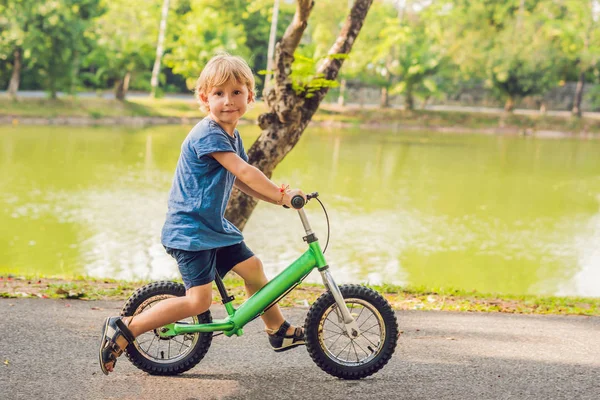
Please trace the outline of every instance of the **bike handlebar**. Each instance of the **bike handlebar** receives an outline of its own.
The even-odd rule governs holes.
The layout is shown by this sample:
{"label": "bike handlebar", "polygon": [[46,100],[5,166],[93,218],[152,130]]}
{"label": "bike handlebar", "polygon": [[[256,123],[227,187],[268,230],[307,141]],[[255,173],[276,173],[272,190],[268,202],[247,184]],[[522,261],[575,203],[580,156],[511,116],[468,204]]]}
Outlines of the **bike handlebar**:
{"label": "bike handlebar", "polygon": [[291,204],[294,209],[301,209],[305,205],[305,201],[303,197],[299,195],[297,195],[293,197],[291,201]]}
{"label": "bike handlebar", "polygon": [[[298,210],[303,208],[308,200],[319,197],[318,196],[318,192],[312,192],[314,193],[307,194],[306,197],[306,203],[305,201],[303,197],[299,195],[294,196],[291,201],[291,204],[293,208]],[[283,207],[287,208],[289,207],[285,206]]]}

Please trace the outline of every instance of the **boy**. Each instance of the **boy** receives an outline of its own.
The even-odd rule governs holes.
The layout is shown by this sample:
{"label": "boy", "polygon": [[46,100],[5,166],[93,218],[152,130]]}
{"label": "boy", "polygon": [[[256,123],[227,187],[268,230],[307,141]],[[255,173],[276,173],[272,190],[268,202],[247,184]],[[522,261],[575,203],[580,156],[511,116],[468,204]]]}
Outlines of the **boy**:
{"label": "boy", "polygon": [[[226,54],[213,57],[204,68],[196,84],[195,95],[202,109],[209,114],[192,129],[183,142],[170,194],[166,221],[162,231],[162,243],[168,253],[176,259],[187,292],[184,297],[166,299],[134,318],[111,317],[106,319],[101,341],[99,358],[102,371],[106,374],[112,371],[117,358],[135,337],[145,332],[182,319],[205,312],[212,303],[212,282],[218,272],[222,277],[231,269],[243,278],[249,297],[268,282],[261,262],[244,243],[242,233],[223,217],[233,185],[250,196],[275,204],[290,206],[291,198],[296,195],[305,196],[299,189],[288,190],[273,183],[261,171],[247,163],[248,159],[236,125],[254,99],[254,77],[247,63],[241,58]],[[302,328],[290,326],[276,305],[262,315],[270,343],[275,351],[283,351],[304,344],[304,333]]]}

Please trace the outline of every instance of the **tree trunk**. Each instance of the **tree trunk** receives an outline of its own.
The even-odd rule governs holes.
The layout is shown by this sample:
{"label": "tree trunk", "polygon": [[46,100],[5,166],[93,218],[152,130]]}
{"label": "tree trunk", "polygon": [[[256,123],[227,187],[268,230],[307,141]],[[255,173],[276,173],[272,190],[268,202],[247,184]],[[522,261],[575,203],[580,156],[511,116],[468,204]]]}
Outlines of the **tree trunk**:
{"label": "tree trunk", "polygon": [[508,97],[505,103],[504,110],[507,113],[512,113],[514,110],[515,106],[514,99],[512,96],[508,96]]}
{"label": "tree trunk", "polygon": [[346,81],[346,79],[342,79],[340,85],[340,89],[338,98],[337,102],[338,106],[343,107],[345,104]]}
{"label": "tree trunk", "polygon": [[406,88],[404,105],[404,109],[407,111],[413,111],[414,109],[414,102],[413,89],[411,85],[407,85]]}
{"label": "tree trunk", "polygon": [[166,32],[168,12],[169,8],[169,0],[164,0],[162,8],[161,19],[159,30],[158,41],[157,45],[155,61],[153,67],[151,79],[151,97],[155,98],[159,82],[160,67],[164,49],[164,41]]}
{"label": "tree trunk", "polygon": [[266,68],[268,72],[265,78],[264,91],[268,91],[267,87],[270,83],[272,74],[270,73],[274,68],[274,60],[273,60],[275,45],[277,26],[278,22],[279,6],[279,0],[274,0],[273,13],[269,39],[267,59],[267,64]]}
{"label": "tree trunk", "polygon": [[[282,39],[276,46],[274,86],[266,91],[264,98],[271,112],[260,115],[258,119],[259,125],[263,131],[248,151],[249,163],[258,168],[269,178],[275,168],[296,144],[328,91],[327,87],[322,88],[309,98],[295,93],[290,76],[294,53],[303,35],[314,1],[310,0],[298,0],[295,14]],[[373,0],[356,0],[344,24],[336,41],[331,48],[328,54],[349,54],[362,26]],[[240,229],[244,228],[246,223],[258,201],[236,189],[231,197],[226,214],[227,218]],[[322,74],[325,79],[335,80],[344,60],[340,58],[328,58],[318,69],[317,74]]]}
{"label": "tree trunk", "polygon": [[11,97],[15,100],[17,99],[17,93],[19,88],[20,80],[20,76],[22,65],[22,59],[21,48],[17,47],[14,51],[13,56],[14,54],[14,60],[12,73],[8,88],[8,92]]}
{"label": "tree trunk", "polygon": [[573,102],[574,104],[572,110],[572,116],[573,116],[578,118],[582,116],[582,112],[581,107],[583,92],[585,81],[585,74],[583,70],[580,73],[578,82],[577,84]]}
{"label": "tree trunk", "polygon": [[389,106],[389,97],[388,88],[386,87],[382,87],[381,89],[380,104],[380,108],[388,108]]}
{"label": "tree trunk", "polygon": [[426,109],[429,103],[429,101],[431,98],[431,96],[426,96],[423,101],[422,104],[421,108],[424,110]]}
{"label": "tree trunk", "polygon": [[116,99],[120,101],[124,101],[127,93],[131,74],[129,70],[124,77],[120,80],[117,86],[115,94]]}
{"label": "tree trunk", "polygon": [[71,68],[70,81],[69,92],[71,95],[75,95],[76,93],[77,86],[79,73],[80,69],[81,59],[79,52],[76,51],[73,56],[73,62]]}

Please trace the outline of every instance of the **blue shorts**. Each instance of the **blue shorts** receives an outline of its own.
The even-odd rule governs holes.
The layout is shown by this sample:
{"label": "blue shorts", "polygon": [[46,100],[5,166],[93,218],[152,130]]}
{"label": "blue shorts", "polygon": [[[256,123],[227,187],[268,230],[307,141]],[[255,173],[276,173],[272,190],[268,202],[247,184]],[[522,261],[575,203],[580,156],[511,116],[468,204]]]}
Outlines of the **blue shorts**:
{"label": "blue shorts", "polygon": [[238,264],[255,255],[242,240],[241,243],[221,248],[197,251],[189,251],[165,247],[167,253],[173,257],[177,262],[186,290],[193,287],[211,283],[215,279],[217,271],[222,278],[223,276]]}

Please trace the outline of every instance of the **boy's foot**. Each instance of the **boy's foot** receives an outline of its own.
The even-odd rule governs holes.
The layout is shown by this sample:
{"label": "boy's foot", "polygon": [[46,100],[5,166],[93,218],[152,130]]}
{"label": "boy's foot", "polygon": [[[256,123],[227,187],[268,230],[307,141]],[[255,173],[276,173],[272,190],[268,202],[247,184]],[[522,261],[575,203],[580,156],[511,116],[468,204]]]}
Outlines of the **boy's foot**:
{"label": "boy's foot", "polygon": [[99,361],[102,372],[106,375],[111,372],[116,364],[117,359],[123,352],[127,345],[134,341],[134,337],[128,327],[126,326],[121,317],[108,317],[105,321],[103,328],[99,351]]}
{"label": "boy's foot", "polygon": [[296,327],[290,335],[288,332],[288,330],[291,326],[289,322],[285,321],[277,331],[273,334],[268,334],[269,341],[274,351],[279,352],[285,351],[301,345],[305,345],[304,332],[304,328]]}

